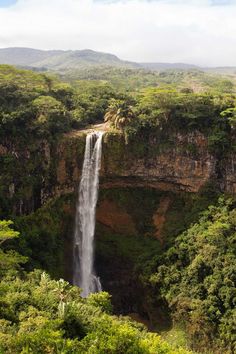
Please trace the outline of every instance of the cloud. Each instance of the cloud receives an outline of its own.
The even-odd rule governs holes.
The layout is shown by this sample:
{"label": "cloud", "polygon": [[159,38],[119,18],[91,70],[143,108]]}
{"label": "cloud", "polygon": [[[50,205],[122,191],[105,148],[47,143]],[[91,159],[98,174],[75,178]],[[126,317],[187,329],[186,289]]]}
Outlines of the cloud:
{"label": "cloud", "polygon": [[212,5],[220,6],[231,5],[236,3],[236,1],[234,0],[213,0],[211,1]]}
{"label": "cloud", "polygon": [[8,8],[0,8],[0,26],[1,32],[0,47],[13,46],[25,46],[46,49],[82,49],[87,48],[114,53],[124,59],[139,61],[172,62],[187,62],[202,65],[236,65],[236,23],[235,19],[236,13],[236,1],[180,0],[122,0],[118,1],[112,0],[18,0],[17,4]]}

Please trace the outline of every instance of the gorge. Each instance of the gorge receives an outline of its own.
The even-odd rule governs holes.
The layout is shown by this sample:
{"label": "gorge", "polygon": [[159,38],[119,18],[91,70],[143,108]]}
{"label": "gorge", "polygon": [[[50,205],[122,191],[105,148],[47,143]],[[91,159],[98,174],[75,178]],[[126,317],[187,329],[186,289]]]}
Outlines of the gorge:
{"label": "gorge", "polygon": [[[147,252],[147,260],[152,252],[159,254],[167,247],[171,240],[197,219],[198,213],[209,205],[219,190],[234,194],[236,183],[234,169],[236,159],[233,153],[222,160],[209,150],[207,138],[197,130],[191,134],[173,133],[163,137],[163,133],[143,140],[125,142],[124,137],[118,132],[106,131],[103,137],[103,153],[101,159],[100,182],[100,195],[97,206],[96,231],[95,235],[97,247],[95,258],[95,265],[105,289],[113,295],[113,301],[116,311],[123,313],[140,312],[152,322],[157,318],[165,317],[161,309],[164,304],[159,304],[158,317],[153,309],[153,305],[146,298],[145,291],[137,279],[137,259]],[[16,181],[13,195],[6,198],[13,203],[13,208],[19,216],[21,207],[22,213],[39,212],[42,223],[46,222],[49,209],[51,220],[55,212],[58,216],[53,223],[59,244],[53,251],[47,250],[44,266],[56,276],[63,276],[67,279],[78,284],[78,279],[73,281],[73,248],[69,245],[73,243],[73,219],[76,212],[76,201],[77,189],[83,173],[83,163],[87,136],[92,133],[92,129],[85,131],[75,131],[65,135],[55,144],[50,145],[44,141],[40,141],[37,150],[39,164],[36,168],[41,171],[43,179],[35,189],[26,179],[18,180],[24,173],[14,169],[12,178]],[[33,156],[30,150],[15,146],[10,148],[6,143],[1,151],[6,154],[16,153],[21,166],[26,170],[32,163]],[[47,240],[43,238],[42,242],[54,243],[54,237],[48,229]],[[19,184],[28,194],[18,193]],[[217,173],[220,165],[222,174]],[[132,247],[135,242],[137,249]],[[6,186],[7,194],[10,189]],[[137,291],[141,296],[136,296]],[[132,276],[134,280],[130,283]]]}
{"label": "gorge", "polygon": [[[132,322],[131,318],[141,321],[170,342],[177,336],[172,352],[166,349],[165,353],[178,353],[178,346],[199,352],[230,353],[234,351],[235,257],[235,216],[236,168],[234,112],[234,97],[229,95],[219,96],[153,88],[127,94],[116,93],[106,86],[88,82],[88,94],[83,82],[80,91],[65,84],[51,81],[44,75],[4,67],[7,82],[0,85],[1,94],[0,193],[0,240],[10,218],[14,223],[14,229],[21,233],[5,231],[15,239],[0,241],[0,260],[4,266],[0,270],[4,274],[0,283],[1,297],[0,309],[3,320],[0,329],[0,349],[11,345],[12,352],[17,352],[15,345],[24,350],[26,337],[32,351],[39,342],[54,349],[55,338],[60,337],[61,349],[66,342],[68,354],[79,349],[83,354],[95,343],[99,354],[111,347],[114,352],[127,352],[131,338],[132,354],[143,348],[142,354],[159,352],[152,345],[159,337],[150,332],[148,336],[140,323]],[[14,82],[8,83],[12,74]],[[15,80],[20,80],[17,90]],[[4,263],[6,253],[8,262]]]}

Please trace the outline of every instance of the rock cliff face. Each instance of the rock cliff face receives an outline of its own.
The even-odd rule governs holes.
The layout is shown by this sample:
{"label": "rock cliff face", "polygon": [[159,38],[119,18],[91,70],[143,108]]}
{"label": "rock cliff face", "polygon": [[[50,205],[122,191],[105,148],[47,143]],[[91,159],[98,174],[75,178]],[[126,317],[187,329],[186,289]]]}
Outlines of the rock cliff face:
{"label": "rock cliff face", "polygon": [[[209,152],[207,138],[197,131],[189,134],[174,133],[164,139],[158,136],[154,136],[144,139],[140,138],[126,143],[122,135],[118,133],[107,132],[104,136],[102,165],[100,182],[102,189],[126,187],[137,188],[137,187],[152,188],[163,191],[179,192],[179,191],[196,193],[208,182],[214,180],[221,190],[228,193],[236,193],[236,154],[229,155],[223,159]],[[34,142],[29,146],[24,146],[14,143],[3,142],[0,146],[0,158],[2,168],[0,174],[1,187],[3,199],[9,199],[13,204],[16,213],[28,213],[36,209],[52,198],[77,191],[82,167],[86,132],[75,132],[64,136],[61,140],[51,143],[46,141]]]}
{"label": "rock cliff face", "polygon": [[[219,161],[218,158],[208,151],[207,140],[202,134],[197,132],[187,135],[175,134],[168,143],[159,141],[157,137],[145,142],[135,141],[126,144],[123,138],[120,134],[107,133],[104,137],[103,150],[103,156],[101,172],[101,188],[128,187],[146,187],[167,191],[174,191],[197,192],[209,181],[214,180],[222,191],[232,193],[236,193],[236,155],[230,155],[224,160]],[[52,194],[58,194],[73,190],[79,181],[82,161],[83,159],[83,150],[80,145],[84,143],[85,135],[67,135],[59,144],[57,148],[57,164],[56,169],[57,175],[56,184],[53,188]]]}

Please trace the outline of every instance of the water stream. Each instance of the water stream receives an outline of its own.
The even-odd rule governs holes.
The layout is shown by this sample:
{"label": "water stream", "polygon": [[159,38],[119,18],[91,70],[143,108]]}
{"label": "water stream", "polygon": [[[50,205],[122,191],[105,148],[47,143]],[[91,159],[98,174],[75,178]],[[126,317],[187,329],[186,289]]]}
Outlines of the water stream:
{"label": "water stream", "polygon": [[79,286],[82,290],[82,296],[86,297],[91,293],[101,291],[101,284],[99,279],[96,275],[94,268],[94,237],[96,217],[96,207],[98,195],[99,183],[99,172],[101,164],[102,146],[102,140],[103,132],[92,132],[87,135],[82,174],[79,189],[78,198],[76,210],[74,238],[73,251],[74,249],[73,270],[73,284]]}

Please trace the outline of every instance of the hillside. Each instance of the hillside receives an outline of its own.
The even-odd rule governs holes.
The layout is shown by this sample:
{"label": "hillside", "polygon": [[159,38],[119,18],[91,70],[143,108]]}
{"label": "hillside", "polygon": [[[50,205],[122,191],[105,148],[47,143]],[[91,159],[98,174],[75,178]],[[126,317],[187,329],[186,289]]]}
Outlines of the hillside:
{"label": "hillside", "polygon": [[188,70],[172,69],[157,71],[146,70],[141,68],[133,69],[133,68],[105,66],[87,66],[87,67],[75,69],[70,69],[58,74],[63,81],[70,82],[73,86],[77,87],[90,82],[96,84],[102,84],[107,83],[120,90],[135,91],[139,89],[152,86],[155,87],[171,88],[181,90],[189,90],[194,92],[229,93],[235,92],[236,77],[232,75],[223,75],[215,74],[210,72],[208,73],[201,70],[195,69]]}
{"label": "hillside", "polygon": [[21,48],[15,47],[17,48],[6,48],[0,49],[0,62],[1,64],[5,64],[23,66],[34,66],[37,64],[36,63],[51,57],[56,56],[62,53],[64,51],[44,51],[35,49],[27,48]]}
{"label": "hillside", "polygon": [[146,69],[153,70],[151,71],[156,71],[172,69],[190,70],[191,69],[200,69],[202,68],[196,65],[183,63],[141,63],[141,66]]}
{"label": "hillside", "polygon": [[234,75],[236,71],[236,67],[200,67],[199,65],[177,62],[179,63],[153,62],[134,62],[123,60],[113,54],[95,51],[90,49],[78,50],[42,50],[30,48],[18,47],[10,47],[8,48],[0,48],[0,64],[5,64],[21,66],[29,66],[37,68],[44,68],[56,70],[60,70],[80,68],[85,66],[102,65],[135,68],[141,68],[152,71],[175,70],[175,69],[182,70],[189,70],[196,69],[208,72],[223,74],[230,74]]}
{"label": "hillside", "polygon": [[201,69],[196,65],[181,63],[140,63],[127,61],[119,59],[118,57],[112,54],[95,51],[89,49],[79,50],[42,50],[27,48],[16,47],[14,48],[4,48],[0,49],[0,64],[6,64],[22,66],[29,66],[37,68],[46,68],[52,70],[57,70],[74,69],[88,66],[101,65],[131,68],[141,68],[149,70],[156,71],[171,69],[180,69],[184,70],[197,69]]}
{"label": "hillside", "polygon": [[47,51],[27,48],[6,48],[0,50],[0,64],[5,64],[14,65],[22,68],[31,69],[35,71],[50,72],[56,73],[64,82],[69,82],[75,87],[83,85],[84,80],[98,82],[101,84],[107,83],[116,89],[121,90],[128,90],[134,91],[141,88],[152,86],[166,87],[166,86],[181,90],[189,89],[195,92],[230,93],[235,92],[236,78],[235,70],[233,67],[227,68],[203,68],[193,65],[182,63],[139,63],[122,60],[113,54],[98,52],[89,49],[83,50],[51,50]]}
{"label": "hillside", "polygon": [[47,51],[35,49],[27,48],[5,48],[0,50],[0,64],[8,64],[20,66],[29,66],[35,68],[46,68],[52,70],[64,70],[70,68],[80,68],[85,66],[102,65],[126,67],[139,67],[139,64],[125,61],[121,60],[116,56],[112,54],[97,52],[89,49],[72,51],[72,50],[65,51],[61,50],[51,50]]}

